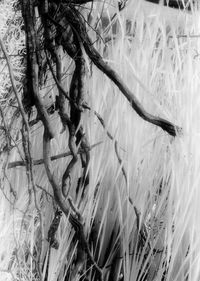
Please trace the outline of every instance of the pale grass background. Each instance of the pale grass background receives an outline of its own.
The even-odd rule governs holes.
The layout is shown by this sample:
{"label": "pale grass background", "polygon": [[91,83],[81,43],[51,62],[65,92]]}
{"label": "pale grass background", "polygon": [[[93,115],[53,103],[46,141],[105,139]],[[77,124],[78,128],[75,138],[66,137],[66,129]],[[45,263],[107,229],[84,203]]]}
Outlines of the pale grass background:
{"label": "pale grass background", "polygon": [[[164,118],[182,127],[184,134],[174,139],[161,130],[139,118],[119,91],[105,76],[87,62],[86,98],[91,107],[102,115],[108,129],[119,143],[119,150],[128,180],[127,187],[115,154],[114,142],[108,139],[105,131],[92,113],[84,113],[83,124],[91,145],[102,140],[100,145],[91,152],[90,173],[90,183],[88,189],[88,200],[81,203],[80,209],[85,219],[86,230],[89,232],[92,219],[96,216],[99,226],[100,249],[97,255],[99,263],[103,260],[107,245],[108,238],[114,228],[116,220],[121,226],[124,263],[124,280],[136,280],[139,271],[146,266],[127,254],[130,252],[129,243],[133,241],[136,228],[136,217],[133,207],[128,201],[128,195],[141,214],[141,221],[149,226],[149,241],[159,249],[166,247],[166,255],[157,254],[153,260],[150,253],[147,259],[152,261],[147,279],[160,281],[164,270],[163,264],[164,260],[169,266],[166,280],[175,281],[182,281],[188,272],[189,281],[198,281],[200,277],[200,203],[200,151],[199,147],[200,135],[200,94],[200,60],[199,49],[200,37],[191,37],[200,34],[199,12],[189,14],[134,0],[127,4],[127,8],[116,17],[119,21],[117,35],[107,30],[107,36],[111,38],[105,47],[102,41],[95,44],[105,59],[120,75],[149,112]],[[39,220],[33,196],[30,204],[28,195],[25,168],[17,168],[7,171],[9,183],[2,175],[1,179],[0,214],[0,280],[34,280],[31,269],[35,260],[30,256],[27,263],[24,257],[26,251],[33,253],[34,245],[42,241],[41,261],[45,261],[47,248],[47,234],[53,213],[50,196],[47,201],[45,196],[41,197],[42,191],[38,188],[36,199],[42,214],[42,228],[39,227]],[[61,225],[58,232],[59,249],[51,251],[48,281],[63,280],[64,273],[63,262],[70,264],[67,254],[72,237],[66,219],[62,218]],[[52,141],[52,155],[66,151],[67,147],[67,135],[59,133],[62,129],[56,113],[51,120],[58,129],[56,139]],[[32,131],[32,150],[34,159],[42,158],[42,129],[39,123]],[[43,166],[39,166],[35,169],[35,183],[52,193],[52,190],[47,180]],[[68,161],[63,159],[53,162],[52,169],[60,179]],[[117,10],[114,3],[107,3],[105,13],[110,19]],[[18,149],[13,149],[9,156],[9,162],[20,159]],[[8,200],[13,200],[10,190],[9,182],[18,195],[16,200],[12,205]],[[67,69],[63,85],[69,86],[71,69]],[[95,4],[94,20],[101,12],[102,4]],[[72,186],[75,188],[79,172],[78,168],[73,175]],[[164,182],[162,196],[156,194],[161,182]],[[12,264],[13,252],[18,248],[18,257]],[[131,20],[129,33],[126,32],[126,20]],[[63,58],[63,69],[68,61]],[[152,238],[152,227],[155,233],[155,239]],[[17,147],[22,150],[20,139]],[[99,186],[95,200],[96,187],[99,183]],[[5,33],[5,28],[1,33],[2,38]],[[47,94],[50,87],[43,90]],[[52,97],[57,92],[53,88]],[[49,79],[47,83],[52,84],[53,80]],[[90,35],[96,37],[93,31]],[[27,209],[26,216],[22,214]],[[162,221],[162,226],[157,222]]]}

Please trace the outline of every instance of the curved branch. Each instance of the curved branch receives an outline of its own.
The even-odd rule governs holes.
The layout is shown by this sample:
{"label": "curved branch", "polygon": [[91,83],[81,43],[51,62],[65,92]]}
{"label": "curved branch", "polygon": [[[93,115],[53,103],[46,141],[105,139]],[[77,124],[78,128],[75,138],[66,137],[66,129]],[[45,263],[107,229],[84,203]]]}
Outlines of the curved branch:
{"label": "curved branch", "polygon": [[66,12],[66,20],[71,24],[72,28],[76,30],[77,35],[81,41],[87,54],[92,61],[108,78],[115,83],[115,84],[130,103],[132,107],[141,118],[148,122],[160,127],[169,134],[174,137],[183,130],[181,128],[162,118],[154,116],[146,111],[143,106],[131,90],[127,86],[117,72],[112,69],[103,59],[99,53],[94,47],[88,35],[83,21],[80,15],[76,9],[71,8],[67,9],[63,6]]}
{"label": "curved branch", "polygon": [[52,173],[51,168],[51,160],[50,153],[51,147],[50,143],[51,139],[51,135],[50,135],[48,130],[44,127],[43,142],[43,150],[44,164],[47,176],[50,183],[53,189],[54,197],[57,203],[66,216],[68,216],[69,212],[69,210],[67,206],[63,197],[61,189],[55,175]]}
{"label": "curved branch", "polygon": [[54,139],[54,131],[52,126],[46,109],[44,105],[38,89],[39,83],[38,77],[39,73],[39,63],[40,65],[39,59],[36,33],[35,26],[35,8],[31,0],[27,1],[23,0],[22,3],[22,15],[24,20],[25,26],[26,41],[27,61],[26,73],[27,77],[27,81],[26,90],[28,94],[28,98],[35,100],[33,102],[37,109],[39,116],[45,127],[49,131],[49,135]]}

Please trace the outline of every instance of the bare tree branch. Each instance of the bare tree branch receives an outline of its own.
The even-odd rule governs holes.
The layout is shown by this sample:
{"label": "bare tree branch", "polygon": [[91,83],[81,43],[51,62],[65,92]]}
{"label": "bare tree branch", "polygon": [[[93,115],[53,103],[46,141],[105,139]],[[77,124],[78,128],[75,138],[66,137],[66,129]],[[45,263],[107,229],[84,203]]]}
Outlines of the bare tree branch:
{"label": "bare tree branch", "polygon": [[19,109],[23,119],[24,123],[26,127],[27,130],[29,127],[26,115],[20,98],[18,93],[17,88],[15,84],[15,81],[12,68],[10,61],[9,55],[7,53],[4,45],[2,39],[0,39],[0,45],[7,62],[10,78],[13,90],[18,103]]}
{"label": "bare tree branch", "polygon": [[162,118],[153,115],[147,112],[134,94],[127,86],[123,81],[116,71],[113,70],[103,59],[99,53],[94,47],[89,37],[84,24],[82,18],[76,9],[71,9],[73,8],[68,9],[63,6],[66,12],[66,19],[70,24],[76,31],[84,47],[87,54],[94,64],[114,82],[115,84],[127,99],[130,103],[133,108],[141,118],[148,122],[160,127],[170,135],[175,136],[183,130],[181,128]]}
{"label": "bare tree branch", "polygon": [[[50,157],[51,162],[52,161],[57,160],[62,158],[67,157],[72,155],[70,151],[63,153],[53,156]],[[9,169],[10,169],[20,166],[24,166],[26,165],[24,161],[13,161],[15,162],[10,162],[7,167]],[[44,159],[40,159],[36,160],[33,160],[33,165],[39,165],[44,164]],[[97,146],[103,143],[101,142],[99,142],[95,144],[90,147],[89,150],[91,150]],[[85,153],[82,148],[79,148],[78,154]]]}
{"label": "bare tree branch", "polygon": [[38,86],[39,88],[38,74],[39,76],[39,57],[40,57],[38,48],[37,44],[38,44],[36,35],[35,24],[35,8],[32,0],[22,1],[22,13],[24,20],[25,24],[26,38],[27,60],[27,72],[26,70],[27,78],[27,86],[26,90],[29,99],[33,99],[35,105],[38,111],[39,116],[47,130],[49,131],[49,134],[53,139],[54,135],[54,131],[52,126],[47,112],[40,96]]}

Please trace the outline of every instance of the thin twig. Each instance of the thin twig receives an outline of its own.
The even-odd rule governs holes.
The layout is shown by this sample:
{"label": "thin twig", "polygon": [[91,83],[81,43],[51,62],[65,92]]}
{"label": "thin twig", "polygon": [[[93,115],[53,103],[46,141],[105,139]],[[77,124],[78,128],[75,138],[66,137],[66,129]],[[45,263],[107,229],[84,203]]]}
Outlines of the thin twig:
{"label": "thin twig", "polygon": [[9,129],[6,122],[3,110],[0,104],[0,113],[4,127],[3,126],[5,133],[6,137],[7,147],[6,153],[4,158],[2,168],[4,176],[8,181],[10,187],[10,191],[13,195],[16,200],[17,196],[16,192],[13,188],[11,182],[9,180],[6,172],[7,170],[9,156],[12,145],[11,144],[11,138]]}
{"label": "thin twig", "polygon": [[79,237],[80,241],[83,245],[82,245],[85,249],[89,259],[93,266],[96,270],[100,277],[100,280],[102,281],[103,279],[103,274],[101,269],[97,264],[90,250],[88,242],[85,236],[84,230],[83,219],[79,211],[74,204],[70,196],[68,199],[68,203],[69,202],[71,208],[76,215],[77,216],[70,214],[69,220],[76,231]]}
{"label": "thin twig", "polygon": [[47,196],[48,195],[49,196],[54,200],[54,196],[44,188],[41,186],[37,184],[36,183],[36,187],[45,192]]}
{"label": "thin twig", "polygon": [[118,144],[116,140],[115,140],[114,144],[115,148],[115,152],[119,163],[121,167],[122,172],[124,176],[126,185],[126,187],[128,182],[126,172],[122,162],[122,160],[119,154],[118,148]]}
{"label": "thin twig", "polygon": [[[50,144],[51,136],[48,135],[48,130],[44,129],[43,143],[43,147],[44,161],[47,174],[49,180],[52,186],[54,194],[55,199],[57,203],[66,216],[68,217],[69,213],[69,209],[66,205],[62,192],[59,186],[58,182],[55,177],[56,176],[52,174],[50,164],[51,164],[50,157]],[[77,231],[83,245],[84,246],[90,260],[93,264],[97,271],[100,275],[100,279],[102,280],[102,272],[94,260],[94,259],[90,251],[88,243],[84,233],[83,223],[79,221],[74,215],[70,214],[69,219],[70,222],[75,229]]]}
{"label": "thin twig", "polygon": [[[106,132],[107,136],[112,140],[114,140],[114,138],[110,132],[106,129],[106,127],[105,123],[103,119],[98,112],[94,110],[89,106],[85,103],[83,103],[82,106],[83,108],[93,112],[96,116],[99,121]],[[67,93],[59,82],[55,75],[52,67],[50,63],[49,62],[49,66],[56,84],[58,88],[63,94],[67,99],[71,101],[71,100],[68,95],[68,93]],[[115,139],[115,150],[118,161],[120,165],[122,165],[122,172],[124,176],[126,184],[127,184],[127,177],[126,172],[122,164],[121,158],[120,157],[118,151],[118,143]],[[129,200],[130,202],[130,199]]]}
{"label": "thin twig", "polygon": [[[53,161],[57,160],[61,158],[67,157],[72,155],[70,151],[56,155],[50,157],[50,160]],[[14,168],[20,166],[24,166],[26,165],[24,161],[13,161],[15,162],[10,162],[7,167],[9,169]],[[39,165],[44,164],[44,159],[40,159],[36,160],[33,160],[33,165]],[[95,144],[90,147],[89,150],[91,150],[97,146],[103,143],[101,142],[99,142]],[[85,153],[85,151],[83,149],[79,148],[78,154]]]}
{"label": "thin twig", "polygon": [[66,216],[68,217],[69,211],[68,207],[66,205],[64,198],[63,199],[62,193],[58,180],[55,175],[55,174],[52,173],[51,168],[51,159],[50,155],[51,147],[50,140],[51,142],[51,135],[49,135],[49,131],[44,127],[43,142],[43,154],[44,164],[47,176],[50,183],[53,189],[54,197],[57,203]]}
{"label": "thin twig", "polygon": [[22,115],[23,120],[27,130],[29,127],[26,115],[20,98],[18,93],[17,88],[15,84],[15,81],[12,68],[10,61],[9,55],[7,53],[4,45],[2,40],[1,39],[0,37],[0,45],[7,62],[10,78],[14,93],[17,100],[21,115]]}
{"label": "thin twig", "polygon": [[[34,196],[35,206],[38,211],[40,220],[40,227],[42,227],[42,220],[39,208],[37,204],[35,192],[35,186],[32,167],[33,167],[31,152],[30,137],[30,130],[27,118],[20,98],[18,94],[17,88],[15,84],[15,81],[12,67],[10,61],[10,59],[7,53],[4,45],[2,40],[0,38],[0,45],[7,62],[11,82],[15,96],[17,100],[19,109],[22,116],[23,122],[22,132],[23,144],[24,152],[26,161],[25,161],[28,183],[29,203],[27,206],[31,205],[30,204],[31,200],[31,191],[32,193],[31,186],[32,186],[34,192]],[[41,269],[39,265],[40,263],[40,253],[39,255],[38,271],[40,278],[41,276]],[[24,215],[23,219],[23,221],[25,217]],[[26,212],[27,210],[28,212],[28,207],[27,208]]]}

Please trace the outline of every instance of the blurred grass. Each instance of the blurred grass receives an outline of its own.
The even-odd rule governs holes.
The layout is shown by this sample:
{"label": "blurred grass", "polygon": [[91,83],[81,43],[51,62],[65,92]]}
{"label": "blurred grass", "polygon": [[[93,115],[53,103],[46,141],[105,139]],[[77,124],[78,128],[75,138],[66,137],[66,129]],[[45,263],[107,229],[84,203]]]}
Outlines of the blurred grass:
{"label": "blurred grass", "polygon": [[[158,7],[138,1],[128,2],[127,7],[119,14],[116,8],[110,4],[104,6],[104,16],[111,20],[113,13],[117,12],[116,21],[117,34],[113,34],[113,29],[108,26],[106,32],[100,27],[101,37],[109,40],[105,45],[102,40],[98,40],[95,45],[108,62],[121,76],[149,112],[167,119],[183,128],[183,136],[174,139],[160,129],[141,120],[131,108],[115,86],[101,73],[95,67],[91,68],[88,61],[86,89],[86,99],[92,108],[103,116],[107,129],[119,144],[119,153],[123,163],[119,165],[115,152],[114,141],[110,140],[92,112],[83,114],[83,125],[91,145],[102,140],[103,143],[92,150],[89,168],[90,180],[87,196],[81,201],[79,209],[84,218],[88,237],[94,227],[92,252],[99,265],[103,267],[106,280],[117,280],[122,273],[125,280],[172,281],[186,280],[198,281],[200,277],[200,240],[199,236],[200,226],[199,214],[200,188],[199,122],[200,118],[199,101],[200,72],[199,63],[199,37],[191,37],[199,33],[199,13],[188,14]],[[40,243],[41,257],[40,263],[47,265],[48,253],[47,233],[53,216],[52,198],[41,189],[37,189],[36,199],[42,215],[42,228],[40,223],[34,200],[29,201],[25,168],[16,168],[7,172],[9,183],[5,177],[1,182],[0,211],[0,267],[1,273],[0,280],[37,280],[33,273],[35,266],[35,251]],[[76,245],[73,246],[73,234],[66,218],[63,217],[57,235],[60,245],[58,250],[52,249],[49,257],[48,280],[63,280],[76,254]],[[59,134],[62,128],[56,113],[51,119],[57,130],[57,136],[52,142],[52,154],[64,152],[67,148],[67,133]],[[42,157],[42,129],[38,123],[32,133],[32,148],[34,160]],[[35,183],[52,194],[51,188],[42,166],[34,167]],[[53,161],[54,172],[60,179],[69,159]],[[81,172],[78,168],[72,176],[72,187],[71,194],[74,198],[78,177]],[[93,21],[95,22],[101,11],[101,3],[94,4]],[[135,248],[143,241],[138,232],[146,229],[146,239],[140,251]],[[17,149],[13,149],[9,157],[9,161],[20,159]],[[63,82],[67,86],[70,80],[69,69]],[[9,186],[15,190],[17,197],[14,202]],[[137,218],[134,207],[139,211],[139,230],[137,226]],[[127,174],[127,185],[122,172],[122,164]],[[72,280],[81,280],[80,274],[76,273]],[[68,59],[63,58],[63,67],[67,68]],[[89,32],[95,42],[97,34]],[[55,96],[55,89],[49,93]],[[42,276],[45,277],[45,265]],[[89,280],[95,280],[91,274]],[[19,140],[19,150],[22,148]],[[130,196],[133,206],[129,201]],[[47,92],[49,88],[42,90]]]}

